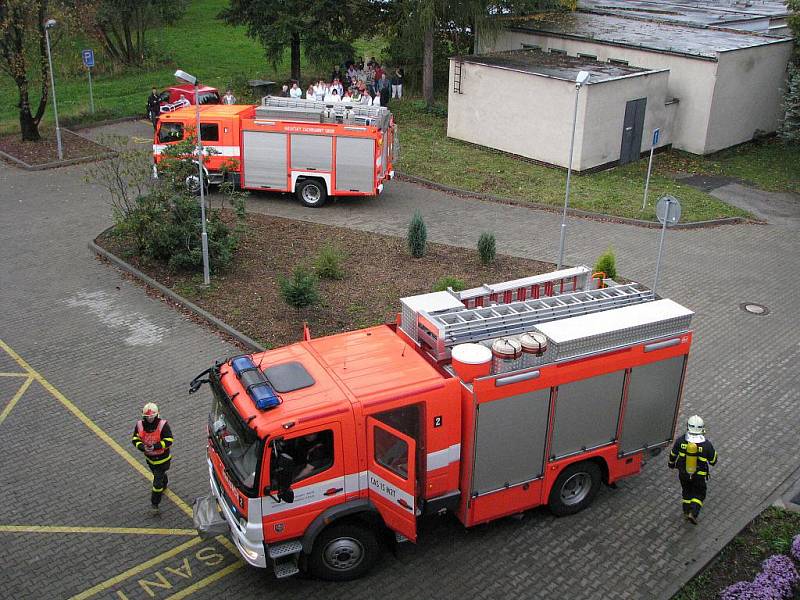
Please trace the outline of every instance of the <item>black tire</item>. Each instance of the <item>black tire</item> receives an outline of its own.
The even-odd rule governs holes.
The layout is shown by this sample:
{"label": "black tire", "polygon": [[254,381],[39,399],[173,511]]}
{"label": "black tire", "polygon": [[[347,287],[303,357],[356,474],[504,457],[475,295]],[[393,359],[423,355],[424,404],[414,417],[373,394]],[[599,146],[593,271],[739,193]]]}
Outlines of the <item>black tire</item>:
{"label": "black tire", "polygon": [[327,199],[327,194],[324,183],[315,179],[307,179],[297,184],[295,194],[299,201],[305,206],[313,208],[318,208],[324,205]]}
{"label": "black tire", "polygon": [[[196,168],[193,172],[188,175],[184,181],[185,188],[191,195],[200,196],[199,178]],[[207,172],[204,172],[203,177],[203,186],[205,194],[207,195],[209,190],[209,185]]]}
{"label": "black tire", "polygon": [[551,512],[557,516],[564,516],[577,513],[590,505],[599,491],[601,480],[601,469],[593,460],[571,464],[560,473],[550,493],[549,506]]}
{"label": "black tire", "polygon": [[367,573],[375,564],[382,552],[381,547],[372,531],[361,525],[355,524],[343,524],[332,526],[321,533],[316,540],[311,554],[308,560],[309,569],[312,575],[318,578],[331,581],[346,581],[356,579]]}

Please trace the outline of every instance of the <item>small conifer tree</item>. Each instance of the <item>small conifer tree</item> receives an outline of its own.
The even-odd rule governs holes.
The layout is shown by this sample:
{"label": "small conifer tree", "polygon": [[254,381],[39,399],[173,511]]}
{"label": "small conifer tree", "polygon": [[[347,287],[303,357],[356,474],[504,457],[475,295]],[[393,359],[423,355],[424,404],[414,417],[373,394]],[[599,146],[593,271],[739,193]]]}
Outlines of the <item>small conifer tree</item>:
{"label": "small conifer tree", "polygon": [[409,251],[412,257],[417,258],[421,258],[425,254],[427,239],[427,232],[425,223],[420,212],[416,211],[410,222],[407,236],[407,240]]}

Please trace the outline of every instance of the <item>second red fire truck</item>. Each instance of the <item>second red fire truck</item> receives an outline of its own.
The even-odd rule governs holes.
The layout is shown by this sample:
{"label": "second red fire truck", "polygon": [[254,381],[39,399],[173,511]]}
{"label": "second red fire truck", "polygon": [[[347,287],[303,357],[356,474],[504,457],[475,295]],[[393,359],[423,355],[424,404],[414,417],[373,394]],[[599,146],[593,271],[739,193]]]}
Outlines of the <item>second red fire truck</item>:
{"label": "second red fire truck", "polygon": [[[385,182],[394,177],[395,143],[395,125],[391,114],[386,107],[357,105],[343,102],[327,103],[319,101],[266,96],[260,105],[206,105],[200,107],[200,133],[204,150],[204,178],[207,184],[220,184],[227,178],[244,189],[295,193],[301,203],[309,207],[321,207],[329,196],[373,196],[381,193]],[[160,114],[153,147],[156,170],[164,149],[185,139],[196,130],[196,107],[191,106]],[[198,178],[192,174],[186,184],[190,189],[199,188]]]}
{"label": "second red fire truck", "polygon": [[375,563],[388,542],[416,540],[419,517],[451,510],[467,528],[546,504],[556,515],[569,515],[589,506],[601,486],[640,473],[644,458],[673,439],[691,341],[691,311],[636,284],[598,283],[587,267],[578,267],[459,292],[450,290],[404,298],[397,322],[315,339],[306,331],[303,340],[289,346],[220,361],[191,383],[192,392],[208,381],[214,396],[208,423],[208,470],[212,494],[196,503],[195,522],[202,533],[228,532],[248,564],[273,570],[279,578],[304,570],[324,579],[343,580],[359,577]]}

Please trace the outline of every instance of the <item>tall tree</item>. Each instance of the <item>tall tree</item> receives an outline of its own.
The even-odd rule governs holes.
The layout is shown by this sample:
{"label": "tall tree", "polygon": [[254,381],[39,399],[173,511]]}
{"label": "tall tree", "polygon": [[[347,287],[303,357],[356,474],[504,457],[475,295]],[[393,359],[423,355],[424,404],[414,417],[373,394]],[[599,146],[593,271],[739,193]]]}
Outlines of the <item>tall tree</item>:
{"label": "tall tree", "polygon": [[[38,141],[40,137],[38,127],[44,113],[49,93],[49,71],[45,35],[43,24],[48,16],[49,0],[1,0],[0,5],[0,53],[2,57],[0,68],[14,80],[18,90],[19,123],[23,141]],[[32,108],[30,97],[32,75],[28,69],[33,69],[38,75],[39,84],[38,105],[36,109]]]}
{"label": "tall tree", "polygon": [[374,25],[375,6],[368,0],[230,0],[230,6],[219,14],[219,18],[229,25],[242,25],[246,27],[248,36],[260,42],[265,50],[266,57],[275,67],[282,60],[286,47],[290,49],[292,78],[299,81],[301,76],[301,49],[313,63],[320,65],[338,63],[355,53],[350,42],[368,31]]}
{"label": "tall tree", "polygon": [[151,28],[177,22],[185,13],[189,0],[78,0],[74,3],[80,7],[81,19],[87,32],[100,43],[110,58],[116,62],[133,65],[137,64],[145,58],[147,52],[146,35]]}

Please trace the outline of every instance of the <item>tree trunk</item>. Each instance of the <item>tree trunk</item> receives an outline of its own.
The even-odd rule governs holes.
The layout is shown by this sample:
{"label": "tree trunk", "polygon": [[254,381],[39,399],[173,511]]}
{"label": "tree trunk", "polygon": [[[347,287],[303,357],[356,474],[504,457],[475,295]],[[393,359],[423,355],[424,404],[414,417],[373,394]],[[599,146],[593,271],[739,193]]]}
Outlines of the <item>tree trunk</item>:
{"label": "tree trunk", "polygon": [[20,105],[19,116],[20,128],[23,141],[38,141],[41,139],[38,128],[38,124],[31,113],[30,106],[28,99],[27,88],[24,93],[20,89]]}
{"label": "tree trunk", "polygon": [[433,25],[427,27],[424,33],[423,79],[423,96],[427,106],[431,107],[434,102],[433,71],[433,44],[434,34]]}
{"label": "tree trunk", "polygon": [[299,83],[301,74],[300,55],[301,42],[299,33],[293,33],[291,41],[291,78]]}

